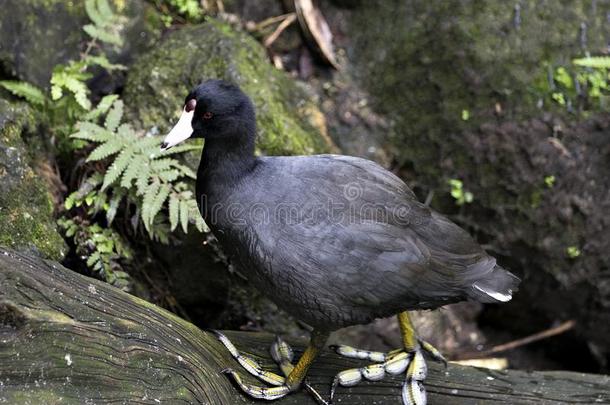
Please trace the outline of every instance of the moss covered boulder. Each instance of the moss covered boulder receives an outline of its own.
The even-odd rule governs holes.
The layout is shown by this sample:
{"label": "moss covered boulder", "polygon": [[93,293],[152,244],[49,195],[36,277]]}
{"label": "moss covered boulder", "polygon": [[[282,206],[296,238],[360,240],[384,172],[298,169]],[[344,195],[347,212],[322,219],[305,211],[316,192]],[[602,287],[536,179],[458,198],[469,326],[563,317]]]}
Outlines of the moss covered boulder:
{"label": "moss covered boulder", "polygon": [[22,251],[33,251],[46,257],[58,260],[62,258],[66,249],[63,240],[57,231],[55,221],[53,217],[53,207],[51,197],[43,181],[31,167],[31,159],[27,147],[22,138],[23,133],[35,130],[35,120],[25,104],[12,104],[0,98],[0,245],[7,246]]}
{"label": "moss covered boulder", "polygon": [[[53,66],[72,60],[78,59],[85,43],[90,39],[81,27],[90,22],[85,12],[84,1],[36,0],[3,0],[2,5],[3,11],[0,15],[0,78],[16,78],[30,82],[40,87],[48,87]],[[161,22],[154,8],[142,0],[131,0],[127,2],[109,2],[123,6],[116,11],[127,18],[121,20],[119,28],[125,44],[117,48],[106,48],[111,60],[122,63],[128,63],[134,55],[146,48],[160,35]]]}
{"label": "moss covered boulder", "polygon": [[220,78],[237,83],[253,100],[257,108],[258,140],[259,150],[267,154],[308,154],[332,150],[332,144],[327,136],[323,116],[306,91],[287,76],[270,65],[263,47],[250,36],[210,18],[205,24],[184,28],[171,34],[153,50],[140,58],[130,70],[124,94],[126,105],[132,110],[134,119],[145,129],[156,128],[160,131],[166,131],[177,118],[183,105],[185,97],[194,86],[207,79]]}

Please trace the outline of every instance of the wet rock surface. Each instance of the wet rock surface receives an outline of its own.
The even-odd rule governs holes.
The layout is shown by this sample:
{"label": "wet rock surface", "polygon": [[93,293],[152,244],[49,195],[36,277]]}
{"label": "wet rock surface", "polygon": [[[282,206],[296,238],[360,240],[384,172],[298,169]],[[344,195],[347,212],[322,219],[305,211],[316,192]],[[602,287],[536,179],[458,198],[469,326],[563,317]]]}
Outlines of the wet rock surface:
{"label": "wet rock surface", "polygon": [[0,98],[0,245],[26,252],[32,252],[47,258],[61,259],[65,253],[66,248],[63,240],[57,231],[53,211],[52,198],[42,177],[32,168],[39,156],[33,156],[23,139],[24,135],[36,131],[36,120],[28,106],[22,103],[13,104]]}

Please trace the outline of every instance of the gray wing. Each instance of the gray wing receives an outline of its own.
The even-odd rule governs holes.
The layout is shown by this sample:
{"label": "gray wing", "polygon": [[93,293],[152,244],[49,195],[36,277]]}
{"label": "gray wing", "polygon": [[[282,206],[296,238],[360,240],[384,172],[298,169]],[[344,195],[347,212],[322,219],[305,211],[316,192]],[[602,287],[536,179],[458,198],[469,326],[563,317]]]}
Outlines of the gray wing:
{"label": "gray wing", "polygon": [[273,254],[269,261],[280,273],[291,266],[300,268],[289,277],[301,278],[295,281],[306,288],[316,289],[317,299],[324,305],[343,305],[354,309],[367,309],[374,317],[392,314],[405,309],[430,308],[469,298],[485,302],[495,302],[510,299],[510,290],[516,287],[516,278],[498,267],[495,262],[465,231],[444,217],[417,201],[409,187],[397,177],[371,161],[347,156],[321,155],[307,158],[268,158],[269,165],[264,164],[270,175],[258,177],[267,179],[267,183],[260,185],[254,199],[268,206],[276,206],[280,200],[285,208],[283,213],[273,213],[265,226],[254,227],[262,244]]}

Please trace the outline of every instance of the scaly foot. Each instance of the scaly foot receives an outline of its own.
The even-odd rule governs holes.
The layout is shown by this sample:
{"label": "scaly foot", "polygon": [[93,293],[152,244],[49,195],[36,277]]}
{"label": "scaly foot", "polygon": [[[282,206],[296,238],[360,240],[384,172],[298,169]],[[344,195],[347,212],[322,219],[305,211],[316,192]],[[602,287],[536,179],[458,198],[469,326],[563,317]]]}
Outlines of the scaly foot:
{"label": "scaly foot", "polygon": [[[303,382],[304,376],[297,375],[295,379],[295,367],[292,363],[293,357],[293,352],[290,346],[278,336],[271,347],[271,355],[282,371],[283,376],[263,369],[254,359],[240,353],[228,338],[223,334],[217,331],[211,331],[216,335],[219,340],[228,350],[232,356],[248,373],[265,382],[273,387],[251,385],[244,382],[240,374],[229,368],[222,371],[231,377],[240,388],[244,392],[254,398],[268,400],[273,400],[281,398],[292,392],[296,391],[302,384],[305,388],[314,398],[320,405],[330,405],[322,397],[306,380]],[[293,377],[288,377],[292,374]]]}
{"label": "scaly foot", "polygon": [[446,361],[439,351],[427,342],[419,340],[413,350],[399,349],[391,351],[387,353],[361,350],[348,346],[331,346],[338,354],[347,357],[371,361],[376,363],[364,367],[345,370],[336,375],[331,388],[330,399],[331,404],[338,386],[350,387],[356,385],[364,379],[370,381],[380,381],[387,375],[398,375],[406,371],[406,379],[402,389],[402,397],[404,405],[426,405],[426,394],[423,382],[427,375],[427,367],[423,355],[424,351],[430,354],[433,358],[446,364]]}

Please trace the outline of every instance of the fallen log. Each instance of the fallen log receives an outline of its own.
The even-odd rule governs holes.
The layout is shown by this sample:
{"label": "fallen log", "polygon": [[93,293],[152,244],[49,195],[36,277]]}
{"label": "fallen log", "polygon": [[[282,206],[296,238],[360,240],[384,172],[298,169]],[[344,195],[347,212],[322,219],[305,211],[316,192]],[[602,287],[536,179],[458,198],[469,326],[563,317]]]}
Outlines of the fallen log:
{"label": "fallen log", "polygon": [[[199,404],[222,405],[257,403],[241,394],[220,371],[228,367],[240,368],[215,337],[167,311],[96,280],[78,274],[55,263],[0,248],[0,403],[17,404],[90,404],[113,403],[144,404]],[[450,364],[447,370],[436,364],[430,364],[430,374],[426,383],[430,403],[483,404],[502,402],[514,404],[541,403],[610,403],[610,376],[562,372],[496,371]],[[339,388],[335,403],[364,404],[399,404],[402,378],[397,377],[374,383],[366,382],[352,388]],[[327,350],[311,369],[309,376],[311,385],[326,396],[335,372],[364,364],[354,360],[344,359]],[[275,368],[267,352],[273,336],[263,333],[226,332],[238,348],[259,361],[268,369]],[[313,400],[303,391],[276,402],[280,404],[314,404]],[[293,342],[298,356],[303,348],[303,342]]]}

